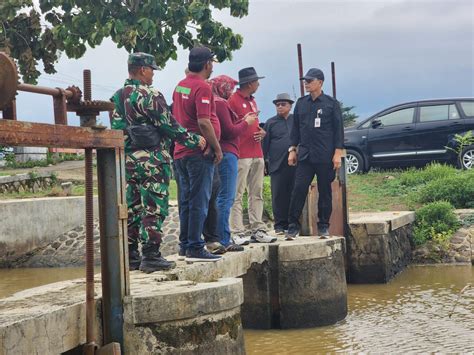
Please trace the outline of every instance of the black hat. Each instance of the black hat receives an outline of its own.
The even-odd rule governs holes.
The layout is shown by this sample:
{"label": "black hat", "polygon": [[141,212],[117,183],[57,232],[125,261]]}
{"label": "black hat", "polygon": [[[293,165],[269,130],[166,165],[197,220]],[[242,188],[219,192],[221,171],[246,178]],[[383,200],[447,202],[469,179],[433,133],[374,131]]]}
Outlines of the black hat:
{"label": "black hat", "polygon": [[288,103],[292,104],[295,102],[289,97],[291,96],[287,93],[280,93],[282,94],[278,94],[275,100],[273,100],[273,103],[276,104],[277,102],[281,102],[283,101],[290,102]]}
{"label": "black hat", "polygon": [[264,78],[265,77],[259,77],[253,67],[248,67],[243,69],[242,69],[238,72],[239,82],[238,84],[240,85],[254,81]]}
{"label": "black hat", "polygon": [[215,61],[215,57],[214,59],[215,54],[209,48],[202,46],[200,47],[195,47],[190,51],[189,56],[189,62],[192,63],[201,63],[209,61],[207,60],[211,60]]}
{"label": "black hat", "polygon": [[314,68],[310,68],[304,77],[300,78],[300,80],[314,80],[316,79],[324,81],[324,74],[320,69]]}

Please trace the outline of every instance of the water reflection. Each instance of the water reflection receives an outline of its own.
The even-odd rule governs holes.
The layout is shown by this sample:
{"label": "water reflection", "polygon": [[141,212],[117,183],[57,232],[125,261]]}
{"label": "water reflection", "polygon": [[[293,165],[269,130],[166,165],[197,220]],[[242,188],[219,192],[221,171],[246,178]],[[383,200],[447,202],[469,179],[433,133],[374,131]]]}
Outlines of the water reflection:
{"label": "water reflection", "polygon": [[245,331],[246,350],[248,354],[308,354],[334,352],[403,353],[410,352],[452,352],[463,353],[474,352],[474,288],[467,290],[459,302],[451,318],[449,316],[458,297],[459,291],[468,283],[474,284],[474,267],[466,266],[438,266],[434,267],[410,267],[388,285],[348,285],[348,301],[349,313],[345,320],[331,326],[300,330]]}

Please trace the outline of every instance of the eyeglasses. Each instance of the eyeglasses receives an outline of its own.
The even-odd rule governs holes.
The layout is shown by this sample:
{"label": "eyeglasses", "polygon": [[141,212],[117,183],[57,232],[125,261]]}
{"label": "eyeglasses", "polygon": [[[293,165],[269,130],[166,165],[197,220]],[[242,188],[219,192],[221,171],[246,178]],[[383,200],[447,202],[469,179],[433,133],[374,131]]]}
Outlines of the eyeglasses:
{"label": "eyeglasses", "polygon": [[275,105],[276,107],[285,106],[289,103],[286,102],[279,102],[275,103]]}

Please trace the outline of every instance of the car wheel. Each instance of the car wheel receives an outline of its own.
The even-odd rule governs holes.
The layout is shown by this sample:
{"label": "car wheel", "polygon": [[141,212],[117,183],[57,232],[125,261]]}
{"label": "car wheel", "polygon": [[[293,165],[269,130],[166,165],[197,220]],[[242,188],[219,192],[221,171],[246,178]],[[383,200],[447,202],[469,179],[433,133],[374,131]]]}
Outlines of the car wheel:
{"label": "car wheel", "polygon": [[362,157],[358,152],[350,150],[347,150],[345,161],[346,161],[346,168],[347,174],[351,174],[360,173],[364,171],[364,162]]}
{"label": "car wheel", "polygon": [[474,145],[471,145],[471,146],[464,148],[460,156],[459,162],[461,166],[462,169],[473,169],[474,167]]}

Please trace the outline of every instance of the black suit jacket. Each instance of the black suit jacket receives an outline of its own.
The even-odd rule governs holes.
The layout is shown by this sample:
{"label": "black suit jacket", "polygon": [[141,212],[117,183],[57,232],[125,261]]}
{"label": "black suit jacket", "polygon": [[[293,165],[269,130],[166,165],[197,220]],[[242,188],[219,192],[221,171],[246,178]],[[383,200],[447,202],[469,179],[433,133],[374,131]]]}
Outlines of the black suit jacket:
{"label": "black suit jacket", "polygon": [[292,113],[286,119],[277,115],[267,120],[263,129],[266,131],[266,135],[262,143],[262,147],[265,159],[268,165],[268,173],[271,174],[277,171],[284,164],[288,165],[288,149],[290,145],[290,133],[293,126],[293,121],[294,119]]}

